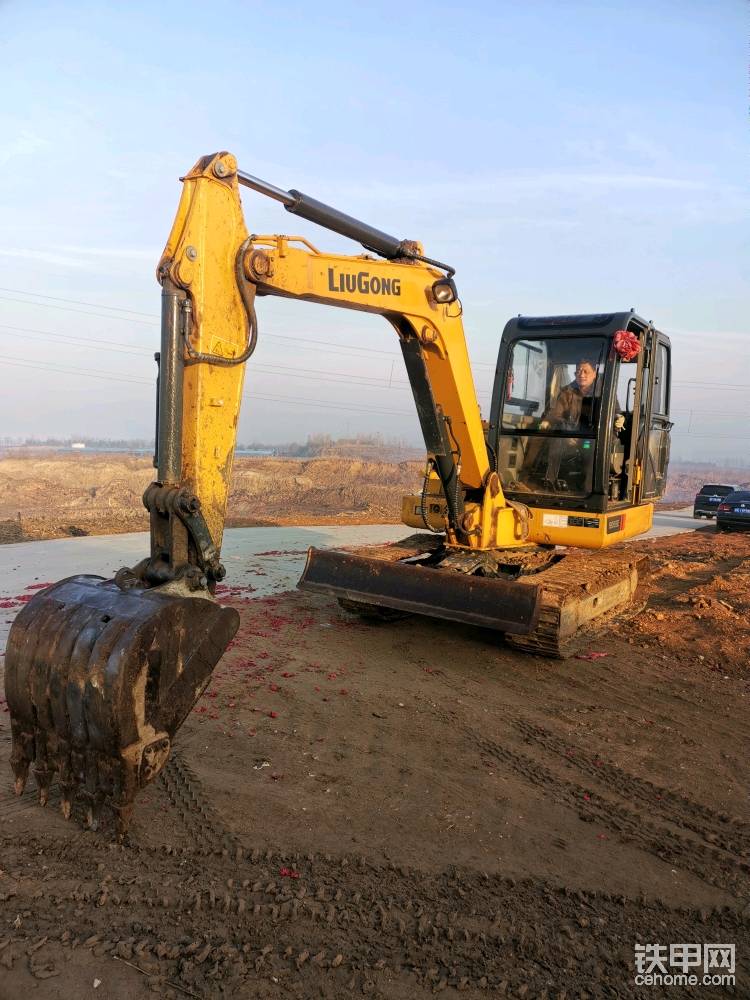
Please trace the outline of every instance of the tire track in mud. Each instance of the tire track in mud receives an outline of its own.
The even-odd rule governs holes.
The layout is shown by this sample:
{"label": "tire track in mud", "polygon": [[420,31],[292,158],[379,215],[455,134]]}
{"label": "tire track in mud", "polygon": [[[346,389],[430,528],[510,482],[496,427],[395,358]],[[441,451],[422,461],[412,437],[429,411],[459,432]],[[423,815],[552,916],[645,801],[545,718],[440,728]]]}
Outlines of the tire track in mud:
{"label": "tire track in mud", "polygon": [[[748,923],[730,907],[708,913],[631,900],[606,893],[554,888],[541,881],[511,879],[453,867],[439,874],[370,862],[362,856],[290,855],[275,850],[181,849],[166,844],[160,852],[131,845],[116,847],[85,834],[64,843],[39,836],[20,846],[8,836],[0,839],[10,872],[16,857],[23,870],[9,908],[0,899],[0,914],[22,912],[21,927],[10,938],[26,948],[43,939],[133,961],[202,995],[235,995],[245,985],[265,983],[269,995],[284,995],[272,983],[300,986],[300,997],[324,988],[326,996],[351,996],[353,991],[370,993],[399,982],[408,997],[415,986],[432,993],[448,987],[471,993],[536,997],[576,996],[592,988],[596,996],[631,996],[633,943],[641,939],[694,940],[698,923],[706,940],[747,940]],[[60,867],[60,886],[46,875],[43,895],[28,877],[29,851],[52,873]],[[61,908],[74,923],[66,927],[59,922]],[[281,876],[283,870],[296,872],[297,878]]]}
{"label": "tire track in mud", "polygon": [[[683,867],[706,883],[727,891],[739,898],[750,897],[750,827],[726,815],[634,776],[612,764],[585,754],[542,727],[511,711],[500,709],[497,714],[537,748],[578,768],[589,776],[608,793],[625,801],[617,802],[562,777],[527,755],[480,736],[465,724],[462,730],[471,744],[503,763],[530,782],[555,794],[584,819],[597,822],[638,845],[661,860]],[[435,707],[430,712],[442,722],[454,728],[462,728],[458,713]],[[442,681],[452,690],[464,692],[455,679],[443,676]],[[705,843],[680,835],[681,828],[697,836]],[[658,815],[644,816],[642,807],[658,811]]]}
{"label": "tire track in mud", "polygon": [[466,728],[464,732],[467,739],[475,745],[481,754],[487,755],[507,766],[533,784],[551,793],[556,799],[575,811],[584,821],[595,821],[664,861],[687,870],[708,884],[727,891],[739,899],[750,895],[750,864],[739,858],[729,858],[717,848],[691,840],[670,829],[647,818],[639,811],[604,797],[588,788],[561,777],[529,757],[481,736]]}
{"label": "tire track in mud", "polygon": [[629,801],[637,800],[650,809],[658,811],[660,818],[690,830],[706,841],[735,856],[750,856],[750,826],[738,820],[629,773],[623,769],[600,758],[588,754],[542,727],[516,716],[509,716],[509,721],[526,739],[561,758]]}
{"label": "tire track in mud", "polygon": [[171,804],[176,811],[187,835],[194,846],[213,850],[219,843],[223,847],[235,849],[239,846],[239,842],[205,794],[201,781],[189,766],[180,752],[176,751],[172,753],[160,776],[161,784]]}
{"label": "tire track in mud", "polygon": [[[556,699],[561,722],[571,721],[564,713],[573,704],[591,705],[594,694],[600,706],[610,711],[626,710],[631,721],[636,722],[646,714],[661,724],[669,724],[678,731],[686,727],[685,717],[675,715],[675,702],[699,719],[705,720],[707,710],[705,702],[693,699],[685,694],[685,688],[675,688],[674,677],[665,673],[661,674],[651,683],[646,683],[640,676],[637,688],[638,694],[633,695],[633,683],[614,675],[601,672],[595,675],[596,690],[592,691],[593,675],[575,676],[571,673],[564,676],[565,692],[555,687],[545,687],[544,694]],[[742,738],[750,739],[750,726],[744,724],[739,714],[725,723],[714,708],[711,712],[711,732],[714,737],[732,745]],[[528,685],[520,684],[509,674],[503,676],[503,685],[508,688],[520,699],[528,698],[530,693]]]}

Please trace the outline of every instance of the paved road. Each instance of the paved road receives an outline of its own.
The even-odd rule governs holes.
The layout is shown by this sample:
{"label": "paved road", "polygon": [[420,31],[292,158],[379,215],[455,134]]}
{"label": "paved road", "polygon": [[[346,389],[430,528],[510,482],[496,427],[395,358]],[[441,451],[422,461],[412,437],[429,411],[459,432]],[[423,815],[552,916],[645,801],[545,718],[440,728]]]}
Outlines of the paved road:
{"label": "paved road", "polygon": [[704,519],[693,519],[693,505],[672,511],[656,513],[654,517],[654,525],[646,537],[657,537],[696,529],[700,527],[704,527],[709,523]]}

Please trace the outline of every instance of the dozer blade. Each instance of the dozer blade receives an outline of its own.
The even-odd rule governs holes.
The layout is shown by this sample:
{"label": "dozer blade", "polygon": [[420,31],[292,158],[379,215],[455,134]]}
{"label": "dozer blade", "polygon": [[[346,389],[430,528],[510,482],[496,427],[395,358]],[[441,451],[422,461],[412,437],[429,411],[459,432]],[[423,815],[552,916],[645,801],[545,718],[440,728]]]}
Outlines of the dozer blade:
{"label": "dozer blade", "polygon": [[16,794],[22,794],[31,765],[38,786],[40,802],[45,805],[54,776],[58,775],[63,813],[68,819],[75,799],[82,801],[89,824],[97,827],[103,806],[113,809],[118,834],[126,832],[135,793],[155,777],[167,761],[175,733],[207,685],[212,671],[237,629],[240,618],[235,610],[221,607],[209,599],[168,595],[140,588],[121,590],[115,583],[96,576],[74,576],[38,593],[19,613],[10,630],[6,651],[5,684],[12,729],[12,763]]}
{"label": "dozer blade", "polygon": [[340,599],[365,602],[399,610],[476,625],[509,633],[525,634],[534,630],[538,619],[540,600],[539,587],[528,585],[522,586],[504,580],[441,570],[435,567],[373,559],[344,552],[309,548],[305,569],[298,584],[300,588],[334,595]]}

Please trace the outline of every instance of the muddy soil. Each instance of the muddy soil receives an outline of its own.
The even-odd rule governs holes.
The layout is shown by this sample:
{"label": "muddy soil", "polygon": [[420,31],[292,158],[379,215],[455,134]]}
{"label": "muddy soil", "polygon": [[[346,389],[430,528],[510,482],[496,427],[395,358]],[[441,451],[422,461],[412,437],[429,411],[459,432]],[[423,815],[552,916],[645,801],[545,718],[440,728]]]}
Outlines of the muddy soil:
{"label": "muddy soil", "polygon": [[[148,530],[148,518],[141,499],[145,488],[155,478],[152,463],[149,457],[117,454],[63,455],[48,453],[26,457],[0,457],[0,544],[39,539]],[[227,520],[228,527],[263,525],[392,523],[400,517],[402,495],[420,490],[423,463],[374,461],[337,458],[294,459],[237,457],[234,464]]]}
{"label": "muddy soil", "polygon": [[[47,810],[37,805],[31,786],[20,800],[10,794],[8,714],[0,712],[0,998],[145,997],[349,998],[363,995],[401,1000],[433,996],[557,998],[750,996],[750,805],[748,801],[750,536],[721,536],[710,529],[637,544],[651,556],[653,574],[643,589],[644,611],[593,641],[579,659],[551,661],[513,651],[488,632],[414,617],[385,625],[362,624],[329,599],[296,592],[258,599],[236,582],[221,595],[241,612],[241,630],[179,736],[176,752],[161,777],[141,794],[128,840],[123,845],[61,817],[54,788]],[[735,942],[738,985],[635,989],[635,943]]]}

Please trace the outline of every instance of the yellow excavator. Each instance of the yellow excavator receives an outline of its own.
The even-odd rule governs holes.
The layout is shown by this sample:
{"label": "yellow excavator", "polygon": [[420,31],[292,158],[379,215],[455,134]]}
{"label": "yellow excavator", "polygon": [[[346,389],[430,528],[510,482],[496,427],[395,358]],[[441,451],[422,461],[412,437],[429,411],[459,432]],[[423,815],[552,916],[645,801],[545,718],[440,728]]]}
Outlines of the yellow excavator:
{"label": "yellow excavator", "polygon": [[[169,758],[174,735],[209,682],[212,671],[237,630],[239,615],[215,601],[216,584],[226,575],[220,556],[245,367],[257,341],[256,296],[276,295],[378,314],[390,322],[402,351],[428,455],[423,488],[403,502],[402,521],[419,531],[395,546],[371,552],[310,551],[300,586],[334,595],[347,608],[371,617],[417,613],[496,629],[517,647],[549,655],[566,655],[589,630],[631,603],[638,580],[638,559],[614,544],[646,531],[665,483],[669,448],[670,346],[667,338],[633,312],[511,319],[502,334],[489,421],[483,423],[473,383],[453,268],[426,256],[420,243],[394,238],[296,190],[283,190],[239,170],[234,156],[224,152],[201,158],[185,177],[179,209],[156,273],[163,292],[157,392],[156,478],[142,498],[150,516],[150,554],[134,567],[121,569],[112,580],[79,574],[41,591],[19,613],[10,631],[6,654],[6,696],[11,715],[15,791],[21,795],[31,767],[44,805],[56,776],[66,818],[77,801],[94,827],[107,805],[121,835],[127,827],[136,792],[156,776]],[[352,256],[322,253],[303,237],[249,234],[238,193],[241,185],[278,201],[287,211],[360,243],[367,253]]]}

